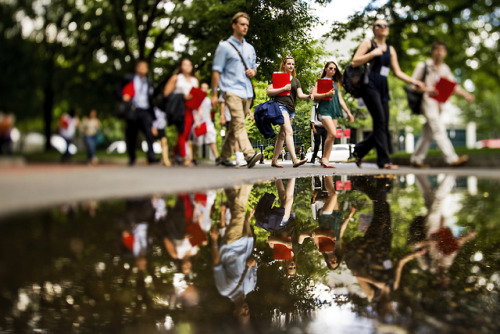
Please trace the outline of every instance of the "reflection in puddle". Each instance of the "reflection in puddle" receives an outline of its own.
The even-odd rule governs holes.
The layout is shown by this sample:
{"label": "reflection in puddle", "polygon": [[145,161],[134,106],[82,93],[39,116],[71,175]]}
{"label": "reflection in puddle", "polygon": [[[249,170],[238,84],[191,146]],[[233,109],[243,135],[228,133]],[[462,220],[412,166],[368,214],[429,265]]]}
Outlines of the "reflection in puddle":
{"label": "reflection in puddle", "polygon": [[338,332],[461,332],[474,328],[476,332],[498,332],[500,327],[493,316],[500,313],[498,294],[500,285],[498,216],[500,212],[496,181],[440,175],[431,177],[410,175],[396,178],[389,176],[328,176],[284,180],[200,193],[68,205],[6,219],[0,225],[0,332],[68,332],[72,331],[123,332],[232,332],[243,329],[253,332],[300,332],[317,333],[334,330]]}

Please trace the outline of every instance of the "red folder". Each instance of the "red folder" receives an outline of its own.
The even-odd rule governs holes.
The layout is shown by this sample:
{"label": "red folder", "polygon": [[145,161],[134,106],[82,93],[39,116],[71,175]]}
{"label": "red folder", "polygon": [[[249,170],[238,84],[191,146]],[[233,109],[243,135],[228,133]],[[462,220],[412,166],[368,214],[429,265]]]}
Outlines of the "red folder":
{"label": "red folder", "polygon": [[[329,79],[318,79],[317,82],[317,92],[318,94],[322,94],[330,92],[333,88],[333,80]],[[331,97],[327,98],[323,98],[322,100],[328,101],[332,101],[333,98]]]}
{"label": "red folder", "polygon": [[341,138],[343,135],[343,130],[341,129],[336,129],[336,138]]}
{"label": "red folder", "polygon": [[197,138],[207,133],[207,127],[205,122],[203,122],[197,127],[195,127],[194,132]]}
{"label": "red folder", "polygon": [[444,78],[442,76],[435,86],[435,90],[439,93],[436,95],[431,97],[441,103],[443,103],[447,101],[455,89],[456,83]]}
{"label": "red folder", "polygon": [[199,224],[195,223],[191,223],[191,224],[186,225],[185,232],[190,235],[189,240],[190,243],[193,247],[201,244],[208,239],[207,238],[207,237],[201,228]]}
{"label": "red folder", "polygon": [[343,132],[343,137],[350,138],[351,136],[351,129],[344,129]]}
{"label": "red folder", "polygon": [[[274,89],[281,88],[285,86],[290,83],[291,79],[290,78],[290,74],[288,73],[274,72],[273,75],[273,87]],[[290,96],[290,91],[286,91],[276,95],[277,96]]]}
{"label": "red folder", "polygon": [[198,88],[193,87],[189,93],[192,97],[191,99],[185,102],[185,105],[189,108],[193,109],[194,110],[198,109],[205,98],[207,94],[200,89]]}

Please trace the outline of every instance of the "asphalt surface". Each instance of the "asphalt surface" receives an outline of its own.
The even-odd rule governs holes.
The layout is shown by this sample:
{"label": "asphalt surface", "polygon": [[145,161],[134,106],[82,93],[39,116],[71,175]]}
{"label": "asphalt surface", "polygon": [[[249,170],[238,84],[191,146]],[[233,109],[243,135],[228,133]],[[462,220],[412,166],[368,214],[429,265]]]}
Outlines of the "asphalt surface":
{"label": "asphalt surface", "polygon": [[398,175],[413,174],[451,174],[459,176],[476,176],[482,178],[500,179],[500,169],[459,168],[444,168],[416,169],[402,166],[396,170],[380,170],[373,164],[365,163],[360,170],[354,163],[337,163],[335,169],[327,169],[317,164],[306,164],[298,168],[292,168],[291,162],[283,162],[284,168],[272,168],[269,161],[262,165],[258,163],[252,170],[245,167],[234,168],[218,167],[208,164],[195,167],[172,167],[139,165],[132,167],[117,165],[86,166],[82,165],[33,165],[4,167],[0,168],[0,217],[25,211],[58,205],[62,203],[122,198],[155,194],[171,194],[181,192],[192,192],[201,190],[225,188],[241,184],[258,183],[277,178],[307,177],[315,175],[356,175],[365,174],[369,175],[392,174]]}

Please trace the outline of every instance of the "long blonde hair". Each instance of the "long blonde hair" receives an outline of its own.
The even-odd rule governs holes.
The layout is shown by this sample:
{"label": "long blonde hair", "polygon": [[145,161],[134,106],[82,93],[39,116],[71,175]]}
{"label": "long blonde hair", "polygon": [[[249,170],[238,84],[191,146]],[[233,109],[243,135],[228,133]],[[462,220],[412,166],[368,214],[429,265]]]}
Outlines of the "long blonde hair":
{"label": "long blonde hair", "polygon": [[[291,56],[286,56],[282,61],[280,66],[280,70],[279,71],[284,73],[285,71],[285,65],[287,60],[292,59],[294,60],[294,65],[295,63],[295,58]],[[295,66],[291,74],[293,76],[291,77],[296,77],[296,75]]]}

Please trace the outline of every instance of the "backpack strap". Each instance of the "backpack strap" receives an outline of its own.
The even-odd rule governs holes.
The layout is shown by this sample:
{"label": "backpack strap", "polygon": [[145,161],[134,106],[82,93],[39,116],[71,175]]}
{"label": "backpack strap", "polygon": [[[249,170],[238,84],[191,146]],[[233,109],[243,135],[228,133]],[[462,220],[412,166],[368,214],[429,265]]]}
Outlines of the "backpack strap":
{"label": "backpack strap", "polygon": [[228,41],[227,41],[235,50],[238,54],[244,66],[246,72],[247,69],[248,71],[248,68],[241,54],[237,48],[234,44]]}

